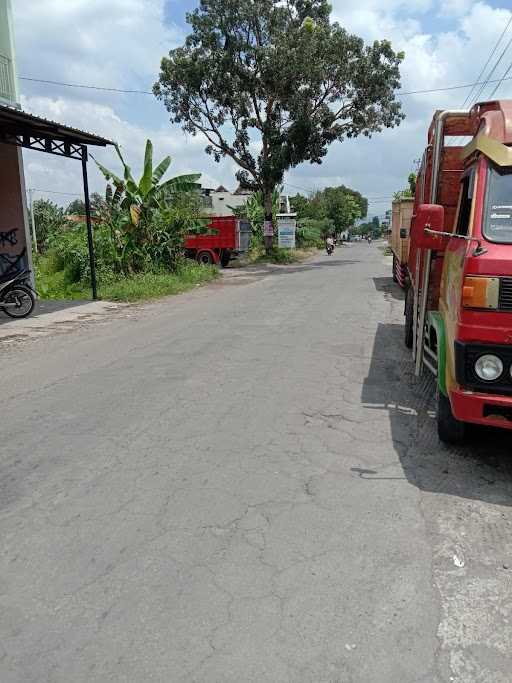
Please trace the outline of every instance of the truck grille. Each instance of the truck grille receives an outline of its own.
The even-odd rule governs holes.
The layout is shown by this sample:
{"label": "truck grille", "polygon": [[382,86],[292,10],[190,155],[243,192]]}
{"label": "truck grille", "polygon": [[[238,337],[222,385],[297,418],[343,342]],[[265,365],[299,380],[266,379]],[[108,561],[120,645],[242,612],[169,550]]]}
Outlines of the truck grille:
{"label": "truck grille", "polygon": [[500,280],[499,305],[499,309],[505,311],[512,311],[512,278],[508,277],[502,277]]}

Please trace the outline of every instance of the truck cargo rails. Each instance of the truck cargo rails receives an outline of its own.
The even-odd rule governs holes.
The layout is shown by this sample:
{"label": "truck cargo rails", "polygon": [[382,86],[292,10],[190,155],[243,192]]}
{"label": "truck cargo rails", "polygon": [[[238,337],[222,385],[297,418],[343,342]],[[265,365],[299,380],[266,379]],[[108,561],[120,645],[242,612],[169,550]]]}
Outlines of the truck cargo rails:
{"label": "truck cargo rails", "polygon": [[402,289],[406,288],[408,272],[407,268],[410,238],[409,237],[411,218],[413,213],[414,201],[414,197],[403,197],[392,202],[392,212],[391,229],[388,236],[388,243],[393,255],[393,264],[392,268],[393,280],[399,284]]}

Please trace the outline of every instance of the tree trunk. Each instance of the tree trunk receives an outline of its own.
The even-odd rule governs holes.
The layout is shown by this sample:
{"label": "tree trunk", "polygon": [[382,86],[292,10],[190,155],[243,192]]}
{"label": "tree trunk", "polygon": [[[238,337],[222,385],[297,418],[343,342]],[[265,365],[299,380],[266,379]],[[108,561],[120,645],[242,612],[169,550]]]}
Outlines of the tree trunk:
{"label": "tree trunk", "polygon": [[[264,208],[264,225],[263,229],[265,250],[267,255],[269,255],[272,249],[273,245],[273,226],[272,203],[272,189],[266,189],[263,196]],[[272,225],[272,234],[265,234],[270,229],[265,227],[269,225],[269,224]]]}

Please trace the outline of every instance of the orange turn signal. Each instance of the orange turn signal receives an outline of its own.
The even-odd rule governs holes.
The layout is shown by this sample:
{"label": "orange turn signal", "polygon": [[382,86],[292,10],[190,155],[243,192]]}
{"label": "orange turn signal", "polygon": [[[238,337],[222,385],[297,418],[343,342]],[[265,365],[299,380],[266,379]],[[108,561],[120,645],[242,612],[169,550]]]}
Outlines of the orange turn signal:
{"label": "orange turn signal", "polygon": [[489,309],[497,309],[499,304],[499,278],[495,278],[472,276],[465,276],[462,291],[462,305],[466,308]]}

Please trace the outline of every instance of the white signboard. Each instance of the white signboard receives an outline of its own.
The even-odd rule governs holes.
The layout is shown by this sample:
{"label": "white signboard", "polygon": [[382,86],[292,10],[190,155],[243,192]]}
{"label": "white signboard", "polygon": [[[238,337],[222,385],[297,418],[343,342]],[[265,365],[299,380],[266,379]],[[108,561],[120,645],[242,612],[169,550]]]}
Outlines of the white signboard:
{"label": "white signboard", "polygon": [[295,249],[296,243],[295,244],[296,228],[296,219],[287,217],[283,218],[278,217],[277,221],[278,225],[278,244],[280,248]]}

